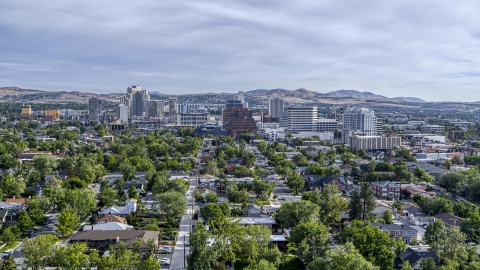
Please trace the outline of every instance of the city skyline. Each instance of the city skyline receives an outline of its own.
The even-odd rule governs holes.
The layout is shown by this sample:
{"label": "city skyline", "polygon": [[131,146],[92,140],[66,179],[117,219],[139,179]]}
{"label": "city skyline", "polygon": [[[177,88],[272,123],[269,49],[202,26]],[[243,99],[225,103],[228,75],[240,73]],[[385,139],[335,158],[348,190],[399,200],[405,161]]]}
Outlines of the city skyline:
{"label": "city skyline", "polygon": [[480,10],[480,3],[421,3],[365,1],[361,3],[350,3],[343,1],[329,1],[318,3],[313,1],[262,3],[248,1],[224,3],[219,1],[201,2],[145,1],[141,3],[119,2],[84,3],[52,1],[41,3],[33,1],[3,1],[0,10],[0,31],[7,42],[0,44],[0,85],[52,91],[79,91],[101,93],[123,92],[126,85],[140,84],[150,91],[182,94],[230,92],[277,88],[294,89],[303,87],[322,93],[343,89],[366,91],[390,97],[403,96],[414,96],[430,101],[456,101],[479,100],[480,66],[477,49],[480,41],[475,18]]}

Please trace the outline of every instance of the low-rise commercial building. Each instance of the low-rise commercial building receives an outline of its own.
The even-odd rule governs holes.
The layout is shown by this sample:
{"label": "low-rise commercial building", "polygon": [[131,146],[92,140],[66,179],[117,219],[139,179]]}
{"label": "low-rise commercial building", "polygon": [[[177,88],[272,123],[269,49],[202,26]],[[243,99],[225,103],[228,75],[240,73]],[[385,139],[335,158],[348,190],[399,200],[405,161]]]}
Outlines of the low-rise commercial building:
{"label": "low-rise commercial building", "polygon": [[361,150],[393,150],[401,145],[401,137],[397,136],[362,136],[354,135],[349,138],[349,145],[352,149]]}

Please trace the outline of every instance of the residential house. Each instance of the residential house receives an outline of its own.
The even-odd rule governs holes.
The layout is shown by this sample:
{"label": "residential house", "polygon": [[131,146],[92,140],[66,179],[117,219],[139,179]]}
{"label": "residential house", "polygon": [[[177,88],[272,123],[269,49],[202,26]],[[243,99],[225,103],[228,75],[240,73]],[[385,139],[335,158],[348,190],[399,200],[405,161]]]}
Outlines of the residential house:
{"label": "residential house", "polygon": [[336,185],[339,191],[340,192],[344,192],[348,187],[351,183],[352,179],[350,177],[346,177],[340,176],[341,177],[333,176],[307,176],[303,178],[305,178],[307,187],[311,190],[316,190],[323,191],[327,185]]}
{"label": "residential house", "polygon": [[116,216],[123,217],[125,218],[128,214],[137,212],[136,211],[136,206],[137,200],[133,199],[131,199],[127,201],[125,206],[112,206],[101,210],[98,214],[99,218],[100,218],[107,215],[112,215]]}
{"label": "residential house", "polygon": [[89,230],[87,231],[83,231],[73,234],[70,241],[72,244],[85,242],[89,248],[96,249],[102,247],[107,247],[115,244],[121,242],[125,243],[129,249],[133,248],[135,242],[141,239],[141,243],[140,247],[142,251],[147,251],[147,242],[152,239],[156,245],[158,242],[159,231],[133,230],[111,230],[107,231],[93,230]]}
{"label": "residential house", "polygon": [[119,216],[111,215],[113,214],[108,214],[96,220],[96,224],[100,223],[113,222],[121,223],[125,223],[125,218]]}
{"label": "residential house", "polygon": [[398,270],[402,269],[401,264],[402,266],[403,262],[408,261],[413,268],[413,269],[417,270],[421,269],[421,264],[424,259],[429,258],[433,258],[434,261],[437,266],[441,266],[438,258],[435,252],[431,251],[417,251],[409,247],[400,256],[396,258],[394,265],[395,269],[399,269]]}
{"label": "residential house", "polygon": [[84,225],[83,230],[83,231],[96,230],[103,231],[122,230],[133,230],[133,226],[127,224],[116,222],[105,222],[103,223],[98,223],[90,225]]}
{"label": "residential house", "polygon": [[15,198],[8,198],[4,201],[7,203],[12,203],[16,204],[14,203],[25,205],[27,199],[23,198],[17,198],[13,197]]}
{"label": "residential house", "polygon": [[462,218],[459,217],[448,213],[442,213],[434,216],[435,220],[441,220],[445,225],[450,226],[460,226],[462,222]]}
{"label": "residential house", "polygon": [[413,200],[413,196],[415,195],[419,195],[424,197],[427,198],[432,198],[436,196],[436,192],[432,191],[427,191],[424,189],[420,187],[416,186],[407,186],[404,188],[402,188],[402,194],[410,200]]}
{"label": "residential house", "polygon": [[377,181],[371,183],[371,187],[374,193],[374,195],[380,199],[387,200],[399,200],[401,197],[401,184],[395,183],[388,181],[381,182]]}
{"label": "residential house", "polygon": [[181,172],[170,172],[169,175],[169,180],[172,180],[180,178],[181,179],[189,180],[189,175],[185,173]]}
{"label": "residential house", "polygon": [[271,243],[276,244],[280,251],[281,251],[285,252],[287,249],[287,241],[285,237],[286,236],[280,235],[271,235],[270,238]]}
{"label": "residential house", "polygon": [[448,173],[449,171],[431,164],[423,162],[405,162],[405,163],[408,168],[410,172],[413,172],[417,166],[421,168],[436,179],[437,180],[444,174]]}
{"label": "residential house", "polygon": [[429,216],[419,216],[421,217],[416,217],[415,221],[415,225],[420,226],[427,226],[435,222],[435,217]]}
{"label": "residential house", "polygon": [[374,227],[378,227],[382,231],[387,231],[391,237],[393,237],[397,238],[401,237],[406,244],[410,244],[415,237],[416,239],[418,231],[415,229],[407,225],[403,224],[389,224],[375,223],[370,224]]}
{"label": "residential house", "polygon": [[383,219],[385,215],[386,210],[391,212],[393,217],[395,217],[394,212],[392,208],[384,205],[382,204],[377,204],[372,213],[378,218],[381,219]]}

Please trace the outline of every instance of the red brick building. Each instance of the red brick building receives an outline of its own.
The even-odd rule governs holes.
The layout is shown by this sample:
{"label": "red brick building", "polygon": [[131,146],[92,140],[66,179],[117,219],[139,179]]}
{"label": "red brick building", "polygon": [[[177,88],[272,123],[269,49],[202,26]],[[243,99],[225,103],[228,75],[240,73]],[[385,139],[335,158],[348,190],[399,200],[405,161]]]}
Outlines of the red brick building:
{"label": "red brick building", "polygon": [[235,137],[240,134],[245,133],[250,133],[257,134],[257,127],[252,115],[252,111],[247,108],[237,108],[233,107],[235,108],[231,108],[223,110],[223,128],[228,131],[228,134],[233,137]]}

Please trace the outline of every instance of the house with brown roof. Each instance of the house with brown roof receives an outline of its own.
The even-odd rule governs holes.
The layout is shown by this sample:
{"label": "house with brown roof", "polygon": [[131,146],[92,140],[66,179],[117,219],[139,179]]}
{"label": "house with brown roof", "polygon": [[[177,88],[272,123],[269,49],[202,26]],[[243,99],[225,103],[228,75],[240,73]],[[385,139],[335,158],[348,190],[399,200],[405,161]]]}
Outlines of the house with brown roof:
{"label": "house with brown roof", "polygon": [[15,198],[8,198],[4,201],[7,203],[11,203],[26,204],[26,200],[28,199],[22,198],[17,198],[13,197]]}
{"label": "house with brown roof", "polygon": [[442,213],[434,216],[435,220],[440,220],[447,226],[460,226],[462,222],[462,218],[459,217],[448,213]]}
{"label": "house with brown roof", "polygon": [[96,220],[95,224],[111,222],[125,223],[125,218],[119,216],[111,215],[113,214],[108,214]]}
{"label": "house with brown roof", "polygon": [[152,239],[157,246],[158,242],[159,231],[133,230],[105,230],[101,231],[97,230],[89,230],[75,233],[71,238],[70,242],[73,244],[76,243],[86,243],[89,248],[94,248],[107,247],[115,244],[121,242],[125,243],[128,248],[132,249],[135,242],[141,239],[141,244],[140,248],[145,251],[147,248],[147,242]]}

